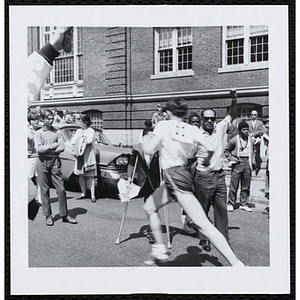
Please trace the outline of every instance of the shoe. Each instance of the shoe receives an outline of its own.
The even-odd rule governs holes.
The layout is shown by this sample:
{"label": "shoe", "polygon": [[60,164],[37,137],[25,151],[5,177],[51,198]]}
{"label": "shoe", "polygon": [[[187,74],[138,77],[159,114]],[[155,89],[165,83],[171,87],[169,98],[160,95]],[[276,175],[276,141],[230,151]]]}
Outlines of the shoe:
{"label": "shoe", "polygon": [[201,239],[199,243],[199,245],[201,245],[203,249],[204,250],[208,252],[211,251],[211,245],[209,240],[207,239]]}
{"label": "shoe", "polygon": [[76,199],[79,200],[87,198],[86,197],[86,196],[82,194],[83,195],[81,195]]}
{"label": "shoe", "polygon": [[234,211],[234,207],[230,204],[228,204],[227,207],[227,211],[229,212],[233,212]]}
{"label": "shoe", "polygon": [[68,216],[64,216],[62,219],[63,222],[66,222],[72,224],[77,224],[77,223],[76,219],[72,218],[71,216],[67,215]]}
{"label": "shoe", "polygon": [[183,229],[185,232],[186,233],[189,235],[194,235],[196,232],[193,228],[190,222],[186,222],[183,227]]}
{"label": "shoe", "polygon": [[53,226],[54,222],[53,221],[52,215],[51,215],[47,217],[46,218],[46,225],[49,226]]}
{"label": "shoe", "polygon": [[246,205],[242,205],[241,204],[240,209],[248,212],[252,212],[252,209],[250,208]]}
{"label": "shoe", "polygon": [[145,261],[144,263],[149,266],[153,265],[156,263],[163,263],[169,261],[169,255],[167,254],[167,250],[165,245],[163,244],[154,244],[152,247],[152,251],[150,255],[150,259]]}
{"label": "shoe", "polygon": [[96,198],[92,198],[91,201],[93,203],[97,202],[96,201]]}
{"label": "shoe", "polygon": [[269,207],[266,207],[264,211],[263,210],[263,214],[268,215],[269,215]]}

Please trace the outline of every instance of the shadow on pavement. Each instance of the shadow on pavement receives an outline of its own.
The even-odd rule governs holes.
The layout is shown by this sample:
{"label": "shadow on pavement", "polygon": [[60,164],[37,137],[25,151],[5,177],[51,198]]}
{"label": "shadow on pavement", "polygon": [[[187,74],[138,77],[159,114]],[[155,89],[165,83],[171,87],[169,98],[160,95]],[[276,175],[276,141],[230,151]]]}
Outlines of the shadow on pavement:
{"label": "shadow on pavement", "polygon": [[143,225],[139,230],[139,232],[130,234],[130,236],[129,237],[125,239],[120,241],[120,244],[129,240],[134,239],[145,237],[146,237],[146,233],[145,232],[148,227],[148,225]]}
{"label": "shadow on pavement", "polygon": [[[87,213],[87,209],[81,208],[82,207],[78,207],[76,208],[75,208],[68,210],[68,213],[71,217],[76,218],[76,216],[81,214],[85,214]],[[61,218],[60,214],[56,214],[53,218],[53,220],[54,222],[60,219],[61,219]]]}
{"label": "shadow on pavement", "polygon": [[[58,202],[58,198],[56,197],[54,198],[50,198],[50,203],[54,203]],[[71,196],[67,197],[69,196],[66,196],[67,201],[69,199],[73,199],[75,198]]]}
{"label": "shadow on pavement", "polygon": [[208,255],[209,254],[202,254],[202,249],[198,247],[194,246],[190,246],[186,248],[188,253],[177,256],[174,260],[162,263],[157,263],[158,266],[175,266],[173,267],[180,266],[202,266],[203,263],[207,261],[211,263],[212,265],[217,266],[223,266],[221,262],[219,261],[217,257]]}

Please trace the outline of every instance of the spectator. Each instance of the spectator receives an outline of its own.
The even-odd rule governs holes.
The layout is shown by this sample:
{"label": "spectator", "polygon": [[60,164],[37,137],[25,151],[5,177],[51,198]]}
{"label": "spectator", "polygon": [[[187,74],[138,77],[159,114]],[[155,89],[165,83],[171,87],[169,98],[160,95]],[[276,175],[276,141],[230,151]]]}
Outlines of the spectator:
{"label": "spectator", "polygon": [[75,219],[68,215],[66,195],[63,182],[61,170],[61,162],[59,156],[60,153],[64,151],[64,139],[61,131],[56,129],[52,126],[54,118],[54,116],[51,110],[47,110],[41,114],[42,116],[44,124],[42,128],[37,131],[35,135],[35,144],[38,155],[37,169],[38,173],[39,182],[41,189],[42,206],[44,214],[46,218],[46,225],[51,226],[54,224],[52,216],[52,212],[50,203],[49,192],[51,181],[57,192],[59,205],[59,211],[63,221],[73,224],[78,223]]}
{"label": "spectator", "polygon": [[29,178],[30,179],[29,186],[29,201],[33,200],[31,199],[36,199],[36,200],[41,206],[41,195],[40,188],[38,184],[37,175],[37,163],[38,155],[36,151],[34,140],[35,133],[38,129],[39,119],[39,115],[35,112],[29,112],[28,115],[28,150]]}
{"label": "spectator", "polygon": [[146,119],[144,123],[146,129],[147,128],[152,128],[153,127],[152,120],[148,119]]}
{"label": "spectator", "polygon": [[[149,128],[153,128],[152,121],[153,120],[147,119],[144,121],[145,129]],[[140,136],[139,140],[139,144],[143,143],[142,142],[142,139],[144,135],[144,130],[143,130]]]}
{"label": "spectator", "polygon": [[157,107],[157,112],[154,113],[152,117],[152,121],[153,127],[155,127],[157,123],[163,120],[167,120],[168,118],[168,116],[166,112],[164,112],[161,104],[158,104]]}
{"label": "spectator", "polygon": [[188,118],[188,123],[192,125],[193,126],[197,126],[199,129],[201,124],[201,119],[199,115],[195,112],[194,112],[190,113],[190,114]]}
{"label": "spectator", "polygon": [[269,198],[269,119],[266,119],[264,122],[264,128],[262,136],[265,146],[266,164],[266,173],[265,190],[265,196],[268,200]]}
{"label": "spectator", "polygon": [[[138,158],[136,170],[135,175],[133,179],[133,183],[137,184],[141,188],[138,197],[144,197],[144,202],[154,191],[160,184],[160,174],[159,159],[158,150],[152,155],[145,154],[140,143],[137,145],[133,146],[132,154],[128,167],[128,176],[132,175],[136,159]],[[146,229],[147,238],[149,239],[149,243],[154,243],[154,239],[150,225]],[[154,129],[150,127],[146,127],[143,131],[143,137],[149,135]]]}
{"label": "spectator", "polygon": [[[200,129],[201,133],[213,147],[214,152],[209,166],[203,166],[202,162],[207,155],[207,151],[203,146],[199,145],[196,154],[197,162],[196,173],[194,178],[195,190],[195,194],[198,200],[201,204],[207,216],[211,206],[213,206],[214,214],[214,222],[215,226],[229,242],[228,229],[227,194],[227,188],[225,180],[226,172],[223,170],[224,162],[223,141],[227,131],[232,121],[236,118],[237,112],[237,99],[236,90],[231,91],[232,100],[228,115],[223,120],[216,124],[216,112],[212,109],[204,109],[201,114],[202,121],[202,125]],[[210,241],[200,233],[200,244],[205,251],[210,251],[211,249]]]}
{"label": "spectator", "polygon": [[86,197],[87,187],[91,190],[91,202],[95,203],[96,201],[95,193],[97,173],[97,169],[95,147],[95,130],[90,127],[92,123],[90,117],[87,115],[83,115],[80,120],[81,128],[77,130],[73,138],[73,142],[75,143],[75,147],[82,147],[82,151],[81,155],[76,158],[74,169],[74,174],[79,175],[79,184],[81,188],[82,193],[78,199],[82,199]]}
{"label": "spectator", "polygon": [[68,110],[63,110],[62,123],[72,124],[73,123],[73,119],[71,115],[71,114],[68,113]]}
{"label": "spectator", "polygon": [[256,172],[255,173],[257,176],[259,172],[261,167],[261,158],[260,154],[261,140],[261,136],[263,128],[263,122],[257,119],[258,115],[258,111],[254,110],[251,113],[251,120],[247,122],[249,125],[249,129],[250,137],[253,137],[254,145],[255,166],[256,167],[252,169]]}
{"label": "spectator", "polygon": [[53,112],[54,116],[54,120],[53,123],[61,123],[62,121],[62,119],[59,115],[57,109],[54,109]]}
{"label": "spectator", "polygon": [[251,177],[251,168],[253,165],[253,161],[254,157],[253,152],[253,142],[249,135],[249,124],[245,122],[241,122],[238,127],[239,134],[231,139],[226,146],[224,151],[225,155],[228,159],[232,168],[231,173],[230,189],[229,193],[228,202],[228,211],[233,212],[236,201],[239,184],[241,181],[240,202],[240,208],[248,212],[252,212],[251,208],[247,206],[247,200],[250,193]]}

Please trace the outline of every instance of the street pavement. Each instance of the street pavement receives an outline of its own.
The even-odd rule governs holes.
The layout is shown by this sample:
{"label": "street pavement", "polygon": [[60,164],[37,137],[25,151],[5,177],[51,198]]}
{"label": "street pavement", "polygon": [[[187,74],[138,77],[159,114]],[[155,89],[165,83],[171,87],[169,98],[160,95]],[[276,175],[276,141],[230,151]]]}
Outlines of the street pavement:
{"label": "street pavement", "polygon": [[[143,262],[150,257],[151,246],[143,232],[147,224],[147,219],[142,207],[144,199],[134,199],[129,203],[120,244],[115,243],[117,238],[125,205],[119,199],[99,198],[95,204],[88,199],[76,200],[80,192],[67,191],[69,214],[77,219],[78,224],[74,225],[67,223],[63,223],[58,213],[58,204],[55,190],[51,189],[51,204],[54,220],[54,226],[50,227],[45,225],[45,219],[40,209],[34,221],[28,220],[29,234],[28,240],[29,246],[29,267],[138,267],[145,266]],[[269,216],[262,213],[269,204],[268,200],[264,198],[264,176],[263,171],[259,176],[253,177],[250,198],[253,208],[253,212],[247,212],[237,209],[229,214],[229,228],[230,244],[239,259],[249,266],[270,266],[269,237]],[[227,262],[213,246],[211,252],[205,252],[199,244],[199,239],[195,236],[186,235],[182,228],[180,216],[180,207],[176,202],[167,206],[171,234],[172,246],[170,250],[170,261],[163,266],[204,266],[208,267],[217,266],[229,266]],[[167,238],[163,208],[160,212],[165,241],[167,245]],[[208,216],[213,220],[212,208]],[[229,183],[230,177],[228,175],[225,182]]]}

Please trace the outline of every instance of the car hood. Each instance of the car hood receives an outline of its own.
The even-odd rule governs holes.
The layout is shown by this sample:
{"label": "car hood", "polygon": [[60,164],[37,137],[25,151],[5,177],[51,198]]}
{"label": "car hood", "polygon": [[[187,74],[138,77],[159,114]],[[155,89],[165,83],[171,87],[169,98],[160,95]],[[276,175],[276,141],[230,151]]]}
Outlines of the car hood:
{"label": "car hood", "polygon": [[113,160],[117,157],[123,154],[130,155],[132,152],[132,150],[128,148],[113,147],[108,145],[97,145],[96,143],[95,147],[96,151],[99,150],[100,154],[100,163],[103,164],[107,165]]}

